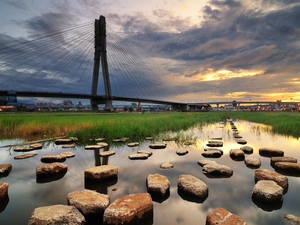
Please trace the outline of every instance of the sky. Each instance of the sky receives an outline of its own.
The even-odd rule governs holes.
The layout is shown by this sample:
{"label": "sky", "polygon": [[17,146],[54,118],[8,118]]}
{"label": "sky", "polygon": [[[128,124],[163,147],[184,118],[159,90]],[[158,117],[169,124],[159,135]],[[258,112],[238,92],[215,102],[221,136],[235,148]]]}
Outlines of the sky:
{"label": "sky", "polygon": [[[30,35],[48,32],[93,21],[103,15],[110,27],[114,28],[119,36],[130,45],[138,55],[160,78],[181,102],[195,102],[259,100],[265,100],[300,101],[300,0],[294,0],[153,0],[149,1],[131,0],[2,0],[0,4],[0,45],[10,40],[23,40]],[[5,89],[4,85],[0,83],[0,89]]]}

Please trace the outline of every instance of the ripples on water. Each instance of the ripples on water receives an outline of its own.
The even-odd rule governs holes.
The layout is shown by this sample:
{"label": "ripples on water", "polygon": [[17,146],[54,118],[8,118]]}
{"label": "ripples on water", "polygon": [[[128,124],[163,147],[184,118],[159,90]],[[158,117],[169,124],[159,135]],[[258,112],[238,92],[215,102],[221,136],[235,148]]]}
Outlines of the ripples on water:
{"label": "ripples on water", "polygon": [[[67,204],[67,194],[73,191],[80,191],[86,188],[110,195],[111,202],[122,196],[133,193],[146,192],[146,178],[148,174],[157,173],[167,176],[171,184],[169,197],[161,202],[154,202],[154,213],[153,224],[187,224],[192,225],[205,224],[206,216],[217,207],[222,207],[239,216],[250,225],[266,225],[283,224],[282,215],[288,213],[300,216],[299,203],[300,177],[288,176],[289,184],[288,191],[284,196],[282,205],[266,207],[258,205],[252,201],[251,195],[254,184],[254,170],[246,167],[243,161],[233,161],[229,156],[229,151],[234,148],[239,148],[243,145],[237,144],[233,137],[230,125],[219,123],[202,127],[194,127],[183,133],[197,139],[194,145],[187,146],[173,142],[168,142],[167,148],[162,150],[153,150],[148,147],[151,141],[146,141],[137,147],[117,146],[111,146],[109,150],[114,150],[116,154],[105,159],[98,157],[98,151],[85,150],[83,145],[70,149],[64,149],[51,142],[45,143],[43,149],[31,152],[39,154],[32,158],[14,161],[13,157],[22,154],[14,152],[12,148],[0,148],[0,164],[10,163],[14,166],[8,177],[0,178],[0,182],[9,182],[9,199],[0,204],[0,218],[1,224],[27,224],[31,213],[35,208],[48,205],[61,204]],[[241,135],[254,150],[253,154],[261,159],[262,164],[261,168],[273,170],[270,164],[270,158],[259,156],[258,151],[262,146],[284,150],[285,155],[300,159],[300,141],[294,138],[272,134],[269,127],[244,121],[234,121]],[[196,162],[204,158],[201,154],[209,139],[221,136],[225,145],[221,148],[225,154],[219,159],[211,159],[233,168],[233,176],[229,178],[208,178],[202,173],[202,169]],[[43,183],[37,182],[35,172],[37,167],[42,165],[40,158],[45,155],[58,154],[64,151],[73,151],[76,156],[65,161],[68,166],[68,171],[66,175],[58,180]],[[177,192],[177,179],[179,174],[191,174],[205,182],[209,189],[208,198],[202,203],[189,202],[181,198]],[[84,184],[84,170],[102,164],[111,164],[119,167],[118,179],[105,186]],[[151,150],[154,154],[146,160],[129,160],[128,155],[138,150]],[[169,170],[160,169],[159,165],[164,162],[170,162],[174,163],[174,168]],[[180,148],[189,150],[188,155],[178,156],[175,151]],[[5,140],[0,142],[1,146],[20,142],[20,140]]]}

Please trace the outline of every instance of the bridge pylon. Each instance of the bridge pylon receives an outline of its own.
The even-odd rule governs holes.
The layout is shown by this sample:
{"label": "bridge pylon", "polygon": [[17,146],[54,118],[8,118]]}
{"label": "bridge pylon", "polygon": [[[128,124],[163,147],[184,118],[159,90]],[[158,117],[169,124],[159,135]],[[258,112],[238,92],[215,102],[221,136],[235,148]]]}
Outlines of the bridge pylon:
{"label": "bridge pylon", "polygon": [[[100,58],[101,60],[101,64],[103,76],[104,85],[105,89],[105,110],[112,110],[113,106],[112,105],[112,98],[110,81],[109,76],[108,65],[107,61],[106,40],[106,26],[105,17],[101,15],[98,21],[96,18],[94,26],[95,26],[94,48],[95,46],[94,59],[94,64],[92,84],[91,93],[92,96],[97,96],[98,83],[100,64]],[[98,110],[98,102],[94,100],[93,101],[93,97],[90,102],[93,111],[94,110]]]}

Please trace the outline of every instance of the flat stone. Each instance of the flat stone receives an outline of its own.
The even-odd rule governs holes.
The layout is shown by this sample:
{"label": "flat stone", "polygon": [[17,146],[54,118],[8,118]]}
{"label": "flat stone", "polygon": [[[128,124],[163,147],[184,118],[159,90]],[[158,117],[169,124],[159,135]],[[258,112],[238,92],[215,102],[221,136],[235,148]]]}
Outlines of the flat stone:
{"label": "flat stone", "polygon": [[86,217],[92,216],[99,215],[103,216],[103,214],[105,210],[109,205],[110,201],[110,197],[108,195],[99,193],[95,191],[89,190],[85,190],[83,191],[76,191],[72,192],[67,195],[67,199],[68,205],[70,205],[74,206]]}
{"label": "flat stone", "polygon": [[68,166],[65,164],[60,163],[56,162],[53,163],[42,165],[36,168],[36,174],[39,176],[55,175],[57,174],[66,173],[68,169]]}
{"label": "flat stone", "polygon": [[66,161],[66,157],[64,155],[58,154],[56,155],[50,155],[42,156],[41,158],[41,162],[46,163],[61,162],[62,162]]}
{"label": "flat stone", "polygon": [[175,166],[171,163],[169,162],[165,162],[161,164],[160,167],[160,168],[165,169],[170,169],[174,167]]}
{"label": "flat stone", "polygon": [[243,146],[239,148],[246,154],[252,154],[253,152],[253,148],[250,146]]}
{"label": "flat stone", "polygon": [[177,150],[176,153],[178,155],[184,155],[188,154],[189,151],[187,150],[179,149],[181,150]]}
{"label": "flat stone", "polygon": [[247,141],[243,139],[237,138],[236,141],[238,144],[247,144]]}
{"label": "flat stone", "polygon": [[97,145],[101,146],[103,149],[103,147],[107,147],[108,145],[108,143],[104,142],[98,142]]}
{"label": "flat stone", "polygon": [[235,160],[244,160],[245,156],[244,152],[240,149],[231,149],[230,152],[230,157]]}
{"label": "flat stone", "polygon": [[77,141],[79,139],[72,137],[70,138],[60,138],[55,140],[55,144],[57,145],[61,145],[73,143]]}
{"label": "flat stone", "polygon": [[153,204],[152,199],[149,193],[140,193],[134,194],[127,195],[117,199],[111,204],[107,208],[104,213],[103,218],[104,225],[110,225],[108,224],[116,225],[127,224],[125,225],[139,224],[143,224],[143,220],[144,221],[148,219],[153,219]]}
{"label": "flat stone", "polygon": [[284,156],[284,151],[278,149],[272,148],[260,148],[259,150],[259,154],[262,156],[268,157],[279,156]]}
{"label": "flat stone", "polygon": [[247,223],[245,222],[238,216],[229,212],[229,211],[223,208],[218,208],[216,209],[207,215],[206,220],[206,225],[247,225]]}
{"label": "flat stone", "polygon": [[259,180],[255,185],[252,191],[252,198],[258,201],[265,203],[273,203],[280,202],[282,201],[283,193],[283,188],[276,183],[275,181],[271,180]]}
{"label": "flat stone", "polygon": [[101,142],[105,140],[105,138],[96,138],[95,141],[98,142],[98,141]]}
{"label": "flat stone", "polygon": [[88,150],[92,150],[104,148],[105,146],[100,145],[96,144],[98,145],[89,145],[85,146],[85,149]]}
{"label": "flat stone", "polygon": [[66,158],[70,158],[75,157],[75,154],[73,152],[67,151],[69,152],[65,152],[59,153],[62,155],[66,157]]}
{"label": "flat stone", "polygon": [[154,149],[162,149],[166,148],[167,144],[165,143],[156,142],[156,143],[151,144],[150,143],[149,148]]}
{"label": "flat stone", "polygon": [[210,148],[204,148],[204,151],[220,151],[223,156],[223,150],[222,149],[209,147]]}
{"label": "flat stone", "polygon": [[107,151],[104,151],[99,153],[99,154],[101,157],[105,157],[110,156],[115,154],[115,152],[111,150]]}
{"label": "flat stone", "polygon": [[178,176],[178,192],[181,193],[182,193],[193,198],[195,198],[195,200],[204,200],[207,198],[208,194],[208,188],[206,184],[202,181],[196,177],[191,175],[183,174]]}
{"label": "flat stone", "polygon": [[235,133],[233,134],[234,138],[242,138],[242,136],[238,134]]}
{"label": "flat stone", "polygon": [[300,223],[300,217],[296,216],[292,214],[284,214],[283,217],[287,223],[288,221],[290,225],[299,225]]}
{"label": "flat stone", "polygon": [[270,180],[274,181],[280,186],[284,189],[288,187],[288,178],[286,177],[285,176],[273,171],[265,169],[256,169],[254,175],[255,175],[254,180],[255,178],[255,182],[257,182],[261,180]]}
{"label": "flat stone", "polygon": [[38,154],[22,154],[24,155],[15,156],[14,159],[16,160],[30,158],[35,156]]}
{"label": "flat stone", "polygon": [[292,157],[284,157],[286,156],[280,157],[281,156],[277,157],[271,157],[270,161],[272,166],[275,166],[273,165],[277,162],[286,162],[297,163],[297,159]]}
{"label": "flat stone", "polygon": [[222,152],[218,150],[210,150],[212,151],[207,151],[202,153],[203,158],[204,157],[211,158],[220,158],[222,156]]}
{"label": "flat stone", "polygon": [[103,166],[98,166],[90,168],[85,170],[85,178],[90,179],[88,180],[100,181],[115,178],[118,174],[118,167],[110,165],[101,165]]}
{"label": "flat stone", "polygon": [[196,143],[193,141],[186,141],[182,144],[187,145],[192,145]]}
{"label": "flat stone", "polygon": [[202,168],[203,173],[208,176],[215,177],[231,177],[233,173],[233,171],[230,167],[216,163],[211,163],[204,165]]}
{"label": "flat stone", "polygon": [[42,144],[38,143],[34,143],[36,144],[32,144],[28,146],[21,146],[14,148],[14,151],[17,152],[24,152],[37,150],[42,149]]}
{"label": "flat stone", "polygon": [[163,175],[157,174],[149,174],[147,177],[146,182],[148,193],[161,196],[165,196],[169,191],[170,185],[170,183],[167,177]]}
{"label": "flat stone", "polygon": [[274,165],[275,170],[278,170],[280,172],[289,173],[287,174],[295,175],[299,176],[300,174],[300,164],[296,163],[286,162],[276,162]]}
{"label": "flat stone", "polygon": [[145,159],[148,159],[149,155],[148,154],[144,154],[140,153],[141,154],[131,154],[127,157],[132,160],[143,159],[141,160]]}
{"label": "flat stone", "polygon": [[12,169],[12,164],[0,164],[0,178],[3,177],[4,177],[8,176]]}
{"label": "flat stone", "polygon": [[34,209],[32,213],[28,222],[28,225],[45,225],[64,224],[81,225],[85,225],[86,223],[84,216],[73,206],[59,205],[54,205],[50,206],[45,206]]}
{"label": "flat stone", "polygon": [[129,138],[123,137],[121,138],[113,139],[113,142],[127,142],[125,141],[129,140]]}
{"label": "flat stone", "polygon": [[144,139],[149,140],[153,140],[153,137],[147,137]]}
{"label": "flat stone", "polygon": [[205,159],[201,159],[203,160],[199,160],[197,163],[201,166],[205,166],[203,165],[214,163],[218,163],[216,161]]}
{"label": "flat stone", "polygon": [[8,185],[8,183],[4,183],[0,182],[0,203],[3,199],[7,198],[8,194],[9,183]]}
{"label": "flat stone", "polygon": [[222,147],[223,146],[223,142],[221,141],[215,141],[211,140],[213,141],[208,141],[208,143],[206,145],[209,147]]}
{"label": "flat stone", "polygon": [[134,147],[139,145],[139,142],[130,142],[132,143],[128,143],[127,146],[130,147]]}
{"label": "flat stone", "polygon": [[209,139],[214,140],[222,140],[224,138],[220,137],[212,137]]}
{"label": "flat stone", "polygon": [[75,144],[65,144],[67,145],[62,145],[62,148],[74,148],[75,146]]}
{"label": "flat stone", "polygon": [[152,156],[153,153],[149,151],[143,150],[139,150],[138,149],[137,154],[148,154],[149,157]]}
{"label": "flat stone", "polygon": [[244,161],[247,167],[252,168],[259,168],[261,165],[261,161],[258,157],[252,156],[245,156],[245,157]]}

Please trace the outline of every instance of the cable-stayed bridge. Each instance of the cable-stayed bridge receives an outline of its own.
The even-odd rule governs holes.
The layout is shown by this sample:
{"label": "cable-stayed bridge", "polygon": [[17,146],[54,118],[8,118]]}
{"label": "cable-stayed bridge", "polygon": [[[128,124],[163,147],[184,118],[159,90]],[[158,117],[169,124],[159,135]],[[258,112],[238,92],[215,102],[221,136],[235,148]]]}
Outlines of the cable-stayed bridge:
{"label": "cable-stayed bridge", "polygon": [[20,39],[12,39],[7,36],[7,41],[0,43],[0,95],[4,96],[8,92],[12,92],[21,97],[35,97],[66,98],[89,99],[91,104],[92,108],[96,109],[98,104],[105,104],[107,109],[111,109],[112,105],[112,101],[123,101],[140,102],[162,104],[169,104],[176,108],[186,105],[180,102],[172,91],[160,77],[144,63],[141,59],[129,45],[127,38],[121,38],[105,21],[105,17],[100,16],[100,18],[93,21],[49,33],[36,35]]}

